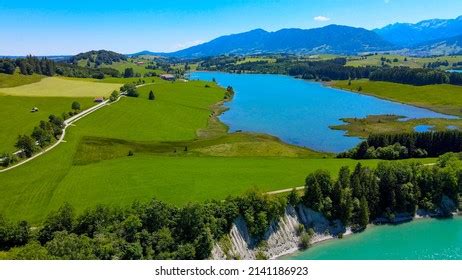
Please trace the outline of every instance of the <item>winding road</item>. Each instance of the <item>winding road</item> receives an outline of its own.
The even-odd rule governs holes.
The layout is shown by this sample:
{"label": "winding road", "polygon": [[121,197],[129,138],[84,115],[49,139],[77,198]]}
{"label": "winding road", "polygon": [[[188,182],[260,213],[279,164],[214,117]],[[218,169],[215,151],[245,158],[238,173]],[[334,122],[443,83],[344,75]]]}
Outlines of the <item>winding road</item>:
{"label": "winding road", "polygon": [[[64,127],[61,134],[59,139],[52,145],[47,147],[43,150],[24,160],[19,162],[16,164],[3,169],[0,169],[0,173],[5,172],[22,165],[42,155],[51,150],[60,144],[60,143],[65,142],[64,139],[66,133],[66,129],[74,123],[84,117],[108,105],[118,102],[121,98],[126,96],[126,92],[122,92],[116,100],[111,103],[109,99],[102,102],[73,116],[69,118],[64,121]],[[153,83],[147,83],[149,84],[136,85],[137,88],[149,85]],[[16,154],[22,152],[19,151],[14,153]]]}

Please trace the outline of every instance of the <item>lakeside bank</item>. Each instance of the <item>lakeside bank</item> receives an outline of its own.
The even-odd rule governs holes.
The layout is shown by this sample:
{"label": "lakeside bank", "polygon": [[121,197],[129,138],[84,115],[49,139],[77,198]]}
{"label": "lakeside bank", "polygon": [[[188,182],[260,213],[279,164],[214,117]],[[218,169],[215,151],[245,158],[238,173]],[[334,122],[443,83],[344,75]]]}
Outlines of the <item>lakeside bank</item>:
{"label": "lakeside bank", "polygon": [[[456,242],[462,249],[462,216],[458,213],[452,217],[442,218],[435,218],[428,215],[422,216],[416,215],[412,220],[402,219],[394,223],[380,224],[369,224],[365,230],[355,233],[349,228],[343,227],[339,221],[330,222],[323,215],[299,204],[297,207],[287,206],[283,216],[277,221],[273,221],[263,237],[263,241],[258,240],[250,235],[246,223],[242,217],[237,219],[233,225],[227,240],[216,243],[212,251],[212,259],[257,259],[263,256],[269,259],[438,259],[429,253],[420,257],[414,255],[413,251],[420,248],[405,247],[404,252],[398,249],[390,254],[385,249],[396,248],[391,245],[408,233],[407,228],[417,223],[426,221],[431,224],[441,221],[456,221],[455,227],[459,228],[459,239],[454,240],[450,239],[451,242]],[[366,255],[361,255],[360,249],[357,256],[345,254],[344,258],[336,254],[335,246],[345,247],[349,239],[358,240],[356,244],[361,249],[365,249]],[[369,237],[376,244],[380,244],[381,240],[380,233],[383,228],[386,234],[390,232],[388,229],[393,229],[390,234],[386,236],[385,241],[391,238],[393,242],[383,242],[387,246],[381,249],[374,246],[375,253],[367,251],[367,245],[361,246]],[[310,240],[310,246],[306,249],[300,249],[301,240],[300,229],[301,224],[306,228],[311,227],[315,233]],[[326,243],[328,248],[333,247],[333,258],[316,256],[322,251]],[[430,238],[438,243],[445,240],[443,234],[435,237],[427,236],[420,241],[425,242]],[[462,259],[462,251],[455,254],[454,258]],[[440,248],[432,247],[433,252],[441,249],[446,252],[447,248]],[[415,232],[411,230],[410,240],[414,238]],[[431,226],[424,231],[431,230]],[[381,251],[385,254],[380,255]],[[376,237],[377,231],[379,237]]]}
{"label": "lakeside bank", "polygon": [[356,234],[350,235],[342,239],[318,243],[307,250],[301,251],[282,257],[282,259],[305,260],[309,259],[324,260],[442,260],[462,260],[462,217],[458,215],[451,218],[442,219],[430,218],[417,218],[409,222],[402,223],[397,225],[374,225],[370,226],[363,232]]}

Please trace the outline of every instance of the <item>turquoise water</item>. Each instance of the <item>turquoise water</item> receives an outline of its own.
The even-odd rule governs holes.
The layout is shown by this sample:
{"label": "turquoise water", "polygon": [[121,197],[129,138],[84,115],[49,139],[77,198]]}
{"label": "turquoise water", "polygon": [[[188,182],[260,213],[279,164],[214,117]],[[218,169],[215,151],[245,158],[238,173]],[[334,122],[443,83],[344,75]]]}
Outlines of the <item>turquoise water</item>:
{"label": "turquoise water", "polygon": [[341,124],[340,118],[351,117],[363,118],[368,115],[387,114],[392,114],[414,118],[438,118],[451,117],[424,109],[392,102],[368,96],[326,87],[319,83],[296,79],[288,76],[263,74],[235,74],[216,72],[194,72],[189,75],[191,79],[211,80],[215,78],[220,85],[225,86],[231,85],[236,93],[234,99],[226,105],[231,108],[219,118],[229,126],[231,131],[242,130],[271,134],[289,143],[312,148],[319,151],[338,152],[344,151],[355,146],[360,142],[360,138],[346,137],[344,131],[332,130],[329,126]]}
{"label": "turquoise water", "polygon": [[307,250],[284,258],[285,259],[296,259],[300,260],[309,259],[334,260],[399,260],[403,259],[416,260],[436,260],[440,259],[447,260],[462,260],[462,218],[458,218],[440,220],[434,219],[425,219],[395,226],[391,225],[374,226],[361,233],[348,236],[343,239],[333,240],[318,244]]}
{"label": "turquoise water", "polygon": [[427,132],[431,131],[434,126],[428,125],[418,125],[414,127],[414,131],[419,132]]}

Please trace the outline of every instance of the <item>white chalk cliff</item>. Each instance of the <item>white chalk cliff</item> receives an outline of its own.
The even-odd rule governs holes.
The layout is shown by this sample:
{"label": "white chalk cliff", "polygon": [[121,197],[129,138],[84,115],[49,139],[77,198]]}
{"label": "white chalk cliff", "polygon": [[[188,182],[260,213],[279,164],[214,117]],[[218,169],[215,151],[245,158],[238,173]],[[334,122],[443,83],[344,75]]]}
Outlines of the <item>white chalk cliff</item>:
{"label": "white chalk cliff", "polygon": [[233,225],[228,237],[226,244],[219,242],[215,245],[212,251],[212,259],[228,259],[232,258],[245,259],[255,259],[257,254],[263,254],[267,257],[272,259],[298,251],[300,244],[300,240],[299,229],[302,224],[306,229],[312,228],[315,233],[311,240],[311,244],[332,238],[346,231],[339,221],[330,222],[321,214],[301,205],[295,208],[291,206],[287,207],[283,216],[278,221],[274,221],[267,230],[263,238],[265,246],[257,246],[262,243],[257,239],[250,236],[246,223],[242,217],[237,218]]}

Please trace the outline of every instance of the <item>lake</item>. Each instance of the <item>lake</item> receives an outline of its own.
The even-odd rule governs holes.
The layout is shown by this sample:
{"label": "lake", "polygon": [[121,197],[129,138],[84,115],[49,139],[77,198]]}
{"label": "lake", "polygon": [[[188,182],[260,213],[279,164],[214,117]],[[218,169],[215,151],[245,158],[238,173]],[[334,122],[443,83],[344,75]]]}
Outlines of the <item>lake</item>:
{"label": "lake", "polygon": [[282,75],[258,74],[234,74],[218,72],[191,72],[190,79],[211,80],[215,78],[217,83],[225,87],[229,85],[233,87],[236,93],[233,100],[225,105],[231,109],[220,116],[221,121],[228,125],[231,132],[239,130],[266,133],[276,136],[288,143],[308,147],[319,151],[340,152],[347,150],[357,145],[361,140],[355,137],[346,137],[344,131],[332,130],[329,126],[341,124],[340,118],[351,117],[363,118],[368,115],[389,114],[404,116],[408,118],[444,118],[449,116],[441,114],[424,109],[380,99],[373,97],[327,87],[320,83],[308,81]]}
{"label": "lake", "polygon": [[284,258],[302,260],[309,259],[332,260],[399,260],[403,259],[418,260],[436,260],[440,259],[449,260],[462,260],[462,217],[457,217],[452,219],[423,219],[399,225],[391,225],[373,226],[361,233],[347,236],[342,239],[331,240],[315,245],[307,250]]}
{"label": "lake", "polygon": [[431,125],[418,125],[414,127],[414,131],[417,132],[429,132],[435,127]]}

